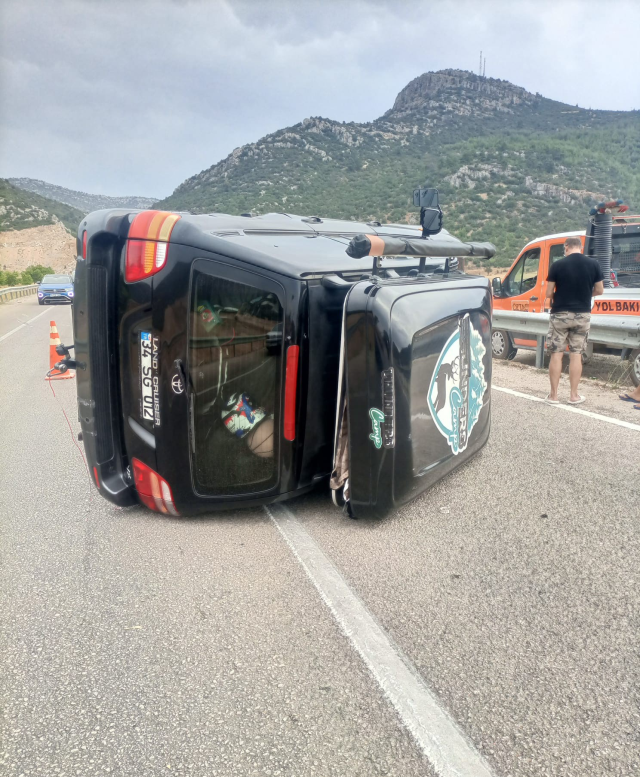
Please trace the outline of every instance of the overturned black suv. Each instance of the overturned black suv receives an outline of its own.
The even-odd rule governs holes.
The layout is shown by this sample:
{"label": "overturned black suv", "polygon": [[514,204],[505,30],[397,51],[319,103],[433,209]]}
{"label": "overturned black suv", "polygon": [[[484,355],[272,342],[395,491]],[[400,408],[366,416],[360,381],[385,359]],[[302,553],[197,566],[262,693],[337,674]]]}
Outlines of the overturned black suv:
{"label": "overturned black suv", "polygon": [[442,229],[436,237],[415,226],[352,222],[277,213],[258,217],[119,210],[101,210],[88,215],[79,228],[74,307],[75,360],[79,415],[87,457],[100,494],[121,507],[141,502],[160,513],[182,515],[287,499],[329,481],[337,504],[354,517],[381,516],[412,499],[479,450],[489,437],[490,421],[491,346],[491,296],[487,279],[458,272],[454,257],[493,255],[493,245],[460,242]]}

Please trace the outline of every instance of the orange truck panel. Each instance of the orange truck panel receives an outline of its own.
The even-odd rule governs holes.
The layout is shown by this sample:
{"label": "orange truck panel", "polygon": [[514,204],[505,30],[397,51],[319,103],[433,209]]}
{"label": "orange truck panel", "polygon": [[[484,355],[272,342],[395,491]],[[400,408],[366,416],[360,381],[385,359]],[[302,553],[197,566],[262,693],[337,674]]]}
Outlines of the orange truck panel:
{"label": "orange truck panel", "polygon": [[[510,310],[534,313],[544,312],[547,284],[546,280],[550,264],[563,256],[564,241],[570,234],[581,237],[583,249],[585,241],[584,234],[569,233],[539,239],[526,245],[502,280],[503,292],[504,296],[493,298],[493,306],[495,310]],[[594,299],[592,314],[633,316],[640,316],[640,291],[620,287],[607,290],[604,295]],[[514,339],[515,344],[530,345],[531,341]]]}

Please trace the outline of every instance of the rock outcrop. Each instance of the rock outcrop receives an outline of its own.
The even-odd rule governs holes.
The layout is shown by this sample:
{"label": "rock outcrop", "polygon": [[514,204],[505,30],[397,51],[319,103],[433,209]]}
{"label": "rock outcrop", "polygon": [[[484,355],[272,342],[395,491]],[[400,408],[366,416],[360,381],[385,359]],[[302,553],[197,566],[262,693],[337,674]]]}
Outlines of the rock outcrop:
{"label": "rock outcrop", "polygon": [[400,115],[442,109],[461,115],[484,114],[497,111],[512,112],[516,105],[534,105],[539,98],[523,88],[502,80],[478,76],[466,71],[449,69],[421,75],[412,81],[399,93],[389,114]]}

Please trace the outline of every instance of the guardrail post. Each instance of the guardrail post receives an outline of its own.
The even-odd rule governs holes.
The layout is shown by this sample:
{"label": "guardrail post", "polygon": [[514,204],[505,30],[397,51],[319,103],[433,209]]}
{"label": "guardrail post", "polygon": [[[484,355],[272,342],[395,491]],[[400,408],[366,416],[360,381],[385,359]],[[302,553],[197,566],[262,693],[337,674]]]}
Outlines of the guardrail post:
{"label": "guardrail post", "polygon": [[540,369],[544,369],[544,343],[545,339],[544,335],[537,335],[536,354],[535,364],[536,368]]}

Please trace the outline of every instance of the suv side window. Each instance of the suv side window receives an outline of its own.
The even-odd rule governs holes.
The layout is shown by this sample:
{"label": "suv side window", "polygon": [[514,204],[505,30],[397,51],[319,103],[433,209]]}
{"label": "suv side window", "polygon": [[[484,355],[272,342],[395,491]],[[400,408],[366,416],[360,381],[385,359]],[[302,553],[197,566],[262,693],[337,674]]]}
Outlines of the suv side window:
{"label": "suv side window", "polygon": [[502,284],[503,292],[502,297],[508,297],[517,296],[534,288],[537,282],[538,270],[540,258],[540,248],[530,249],[530,250],[523,254],[511,272]]}

